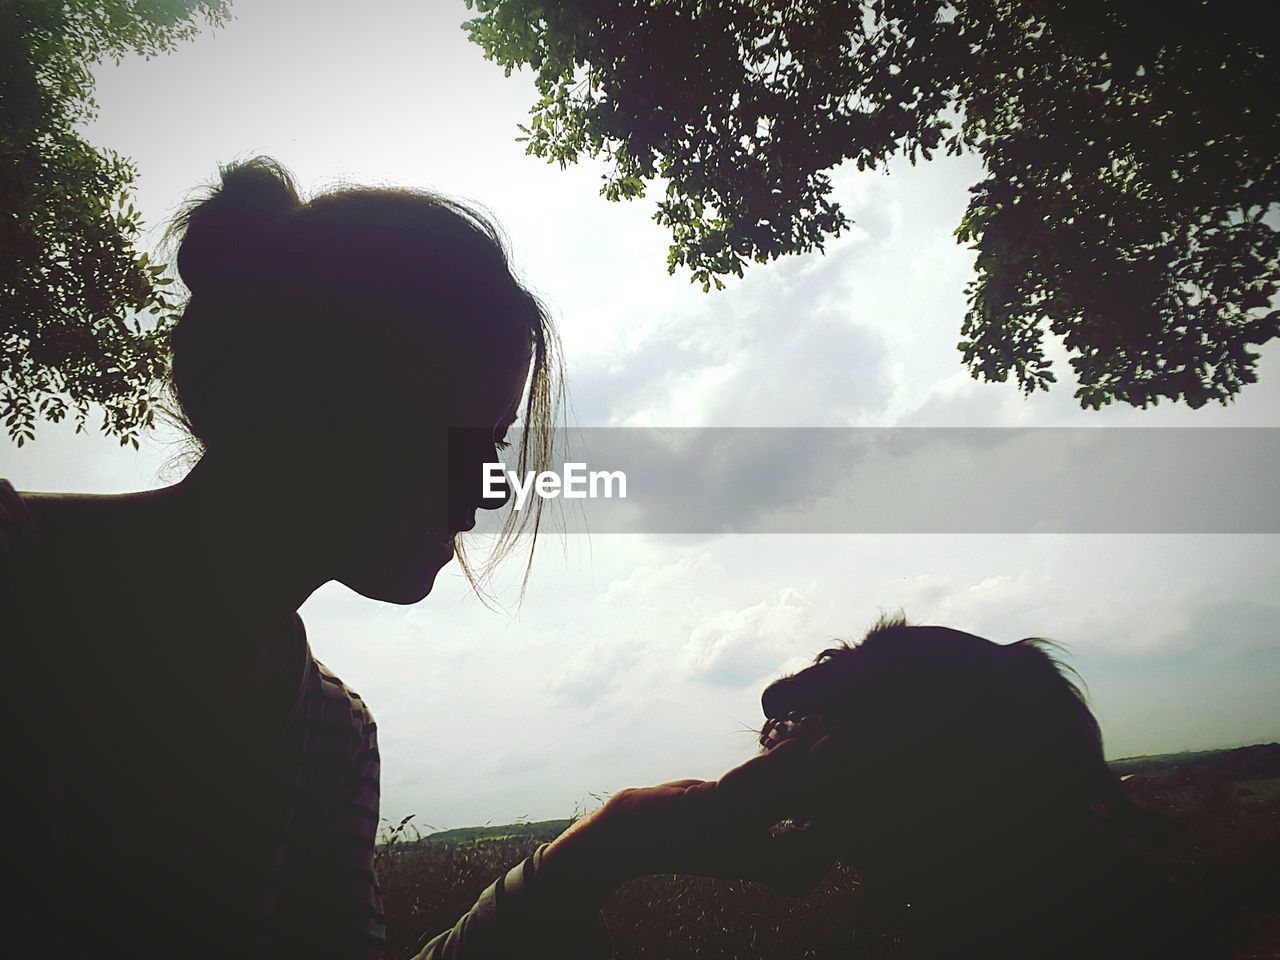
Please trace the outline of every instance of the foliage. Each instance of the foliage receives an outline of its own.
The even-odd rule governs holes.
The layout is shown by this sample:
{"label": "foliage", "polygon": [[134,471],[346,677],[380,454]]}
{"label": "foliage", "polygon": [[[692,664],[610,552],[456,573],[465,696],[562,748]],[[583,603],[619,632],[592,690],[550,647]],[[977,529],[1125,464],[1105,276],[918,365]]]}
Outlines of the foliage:
{"label": "foliage", "polygon": [[507,70],[531,66],[539,95],[524,135],[529,153],[564,166],[587,155],[612,162],[601,192],[612,201],[642,196],[653,180],[667,183],[654,219],[671,230],[668,269],[687,268],[705,290],[757,262],[815,249],[850,226],[832,195],[831,169],[848,160],[859,169],[883,168],[891,158],[975,151],[986,165],[956,236],[976,248],[976,278],[970,285],[960,348],[973,376],[1003,382],[1012,374],[1024,392],[1045,389],[1056,379],[1044,347],[1047,334],[1063,343],[1076,373],[1080,405],[1227,402],[1256,377],[1256,346],[1278,336],[1280,313],[1271,307],[1280,279],[1280,240],[1266,216],[1280,200],[1280,117],[1272,101],[1280,83],[1280,50],[1258,4],[1180,0],[1154,9],[1138,0],[1060,4],[1042,0],[673,0],[466,0],[479,15],[464,27],[488,57]]}
{"label": "foliage", "polygon": [[197,32],[196,14],[213,24],[225,21],[227,0],[0,0],[0,118],[5,134],[0,146],[0,417],[17,445],[34,438],[37,417],[57,422],[73,410],[79,432],[84,429],[90,403],[104,409],[103,431],[137,447],[137,432],[152,423],[152,388],[165,364],[165,338],[174,306],[165,289],[164,267],[134,249],[141,221],[128,196],[137,171],[125,157],[89,145],[75,129],[96,115],[91,68],[106,56],[118,60],[131,50],[152,57]]}

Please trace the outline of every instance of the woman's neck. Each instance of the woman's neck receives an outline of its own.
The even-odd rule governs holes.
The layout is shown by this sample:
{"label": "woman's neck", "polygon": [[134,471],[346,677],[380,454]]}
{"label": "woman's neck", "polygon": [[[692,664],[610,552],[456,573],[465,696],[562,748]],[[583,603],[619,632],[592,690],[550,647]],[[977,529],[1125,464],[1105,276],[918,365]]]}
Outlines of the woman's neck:
{"label": "woman's neck", "polygon": [[304,499],[204,459],[178,484],[154,490],[112,495],[32,494],[23,497],[35,517],[48,562],[65,576],[84,581],[102,604],[109,604],[142,628],[149,622],[173,635],[179,629],[189,635],[244,638],[250,645],[277,632],[314,590],[329,580],[329,552],[319,540],[325,518],[306,514]]}

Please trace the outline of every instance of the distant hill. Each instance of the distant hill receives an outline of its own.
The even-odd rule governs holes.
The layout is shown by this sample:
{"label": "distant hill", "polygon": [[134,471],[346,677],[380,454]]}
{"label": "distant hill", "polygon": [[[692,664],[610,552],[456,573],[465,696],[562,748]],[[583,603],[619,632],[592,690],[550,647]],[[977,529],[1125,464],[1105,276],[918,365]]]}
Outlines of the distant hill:
{"label": "distant hill", "polygon": [[569,819],[532,822],[521,822],[510,824],[458,828],[436,832],[422,837],[414,842],[422,845],[472,842],[478,841],[511,838],[529,838],[541,841],[550,841],[564,831],[573,821]]}
{"label": "distant hill", "polygon": [[1231,749],[1200,751],[1119,759],[1109,763],[1110,768],[1121,777],[1216,779],[1234,781],[1268,779],[1280,777],[1280,743],[1267,743]]}
{"label": "distant hill", "polygon": [[[1280,742],[1231,749],[1202,751],[1124,758],[1108,762],[1110,767],[1120,777],[1215,779],[1237,781],[1280,778]],[[433,833],[412,841],[401,841],[409,845],[433,845],[516,838],[534,839],[540,842],[553,840],[574,821],[568,819],[456,828]]]}

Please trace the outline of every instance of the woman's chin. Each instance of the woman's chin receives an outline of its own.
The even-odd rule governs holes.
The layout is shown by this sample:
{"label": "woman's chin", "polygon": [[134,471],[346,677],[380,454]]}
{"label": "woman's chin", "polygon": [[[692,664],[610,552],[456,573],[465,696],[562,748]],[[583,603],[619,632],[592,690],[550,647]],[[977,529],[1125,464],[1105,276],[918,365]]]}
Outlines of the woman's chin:
{"label": "woman's chin", "polygon": [[411,559],[407,558],[385,570],[363,570],[339,580],[350,589],[369,599],[403,605],[415,604],[425,598],[432,591],[437,576],[455,555],[452,541],[432,545],[418,556]]}

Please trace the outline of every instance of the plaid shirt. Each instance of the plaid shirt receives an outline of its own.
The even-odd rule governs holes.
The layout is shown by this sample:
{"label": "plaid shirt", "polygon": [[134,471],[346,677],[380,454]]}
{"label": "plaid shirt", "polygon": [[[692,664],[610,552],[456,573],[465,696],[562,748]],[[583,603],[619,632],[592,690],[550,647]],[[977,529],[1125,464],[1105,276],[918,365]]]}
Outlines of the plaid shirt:
{"label": "plaid shirt", "polygon": [[[124,955],[133,957],[382,960],[386,952],[383,907],[372,864],[379,817],[379,759],[376,725],[364,702],[311,654],[302,620],[294,613],[284,630],[246,665],[239,682],[186,711],[180,697],[155,712],[154,689],[114,672],[110,654],[79,664],[85,645],[77,628],[71,632],[66,660],[44,650],[46,623],[57,620],[58,593],[41,589],[35,605],[26,594],[35,580],[23,578],[40,537],[34,519],[8,480],[0,479],[0,630],[18,628],[19,636],[4,635],[4,647],[18,662],[1,726],[11,787],[0,793],[13,840],[5,846],[5,875],[28,877],[0,906],[0,920],[42,932],[41,956]],[[610,938],[598,911],[546,894],[536,881],[545,845],[486,889],[456,925],[420,946],[419,960],[466,960],[555,956],[564,960],[602,960],[613,955]],[[294,692],[285,720],[262,725],[241,716],[264,689]],[[187,716],[211,713],[190,726],[205,738],[188,739]],[[202,747],[221,756],[205,762]]]}
{"label": "plaid shirt", "polygon": [[307,947],[306,955],[380,960],[384,955],[385,937],[383,906],[373,869],[374,844],[379,820],[379,758],[375,722],[361,699],[311,655],[304,636],[305,661],[295,712],[289,723],[291,802],[286,806],[268,871],[261,884],[259,910],[267,937],[267,954],[278,955],[270,946],[274,943]]}
{"label": "plaid shirt", "polygon": [[[7,824],[22,823],[31,842],[6,847],[7,877],[33,874],[33,883],[5,907],[14,920],[44,928],[47,955],[124,952],[130,955],[340,958],[344,960],[382,960],[385,944],[383,905],[372,868],[379,817],[379,759],[376,725],[361,698],[312,656],[302,620],[294,613],[283,632],[245,667],[243,683],[213,690],[197,707],[212,715],[185,726],[180,693],[155,708],[156,691],[134,675],[102,676],[107,657],[81,648],[80,630],[56,630],[58,594],[21,578],[40,541],[34,519],[8,481],[0,479],[0,622],[8,650],[25,668],[16,670],[5,705],[6,759],[10,767]],[[262,688],[293,693],[288,716],[257,728],[244,718]],[[238,749],[204,765],[201,754],[224,733]],[[61,644],[76,652],[63,660],[44,652]]]}

